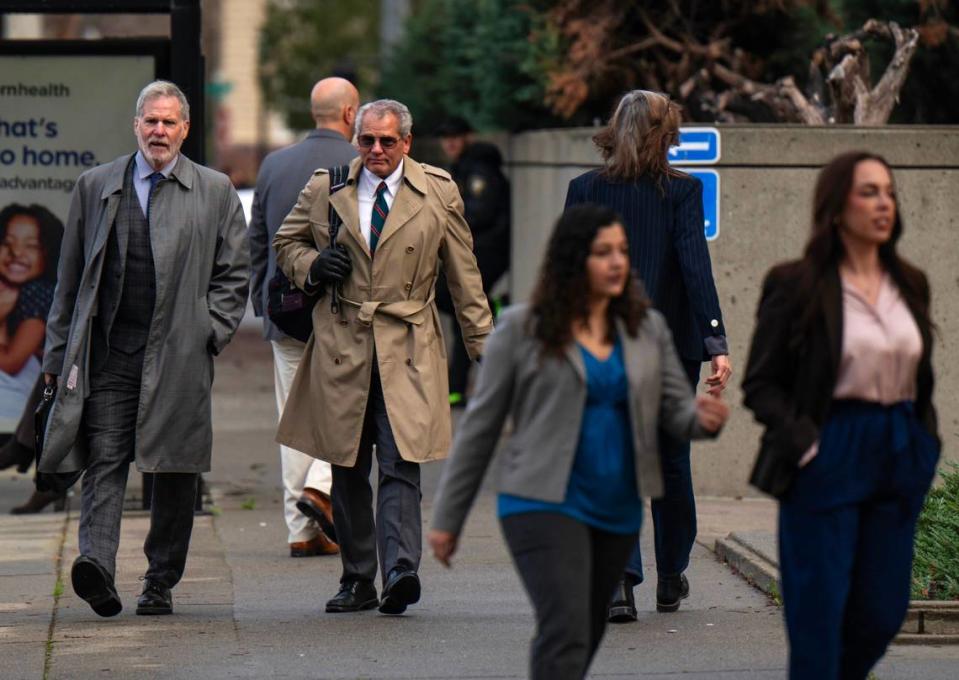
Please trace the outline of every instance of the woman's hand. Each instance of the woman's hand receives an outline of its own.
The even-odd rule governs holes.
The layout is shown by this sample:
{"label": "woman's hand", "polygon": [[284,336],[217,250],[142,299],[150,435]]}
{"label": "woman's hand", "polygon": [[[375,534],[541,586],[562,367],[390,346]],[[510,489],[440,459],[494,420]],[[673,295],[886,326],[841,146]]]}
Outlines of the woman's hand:
{"label": "woman's hand", "polygon": [[432,529],[428,532],[428,541],[433,551],[434,557],[447,568],[451,567],[450,560],[457,548],[458,536],[450,532]]}
{"label": "woman's hand", "polygon": [[798,463],[798,468],[803,468],[815,458],[818,454],[818,440],[806,451],[800,459]]}
{"label": "woman's hand", "polygon": [[729,409],[726,403],[719,398],[708,394],[701,394],[696,396],[696,408],[698,423],[708,432],[713,433],[718,432],[727,420],[729,415]]}

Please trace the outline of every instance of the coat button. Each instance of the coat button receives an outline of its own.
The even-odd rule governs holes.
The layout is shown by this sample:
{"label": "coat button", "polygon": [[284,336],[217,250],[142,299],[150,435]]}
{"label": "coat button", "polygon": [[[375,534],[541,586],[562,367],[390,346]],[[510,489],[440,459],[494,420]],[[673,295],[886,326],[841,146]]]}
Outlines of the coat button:
{"label": "coat button", "polygon": [[407,358],[405,362],[407,364],[405,365],[411,366],[413,362],[411,358]]}
{"label": "coat button", "polygon": [[411,282],[407,282],[404,286],[404,288],[406,291],[410,291],[412,287],[412,286]]}
{"label": "coat button", "polygon": [[333,361],[334,361],[334,364],[339,365],[341,364],[341,360],[339,357],[335,357]]}
{"label": "coat button", "polygon": [[344,319],[340,319],[338,322],[340,326],[345,326],[349,325],[349,322],[348,321]]}
{"label": "coat button", "polygon": [[413,253],[415,250],[414,246],[410,245],[411,246],[407,246],[406,251],[408,253]]}
{"label": "coat button", "polygon": [[710,322],[710,326],[713,328],[717,328],[719,325],[719,324],[718,320],[714,319],[713,318]]}

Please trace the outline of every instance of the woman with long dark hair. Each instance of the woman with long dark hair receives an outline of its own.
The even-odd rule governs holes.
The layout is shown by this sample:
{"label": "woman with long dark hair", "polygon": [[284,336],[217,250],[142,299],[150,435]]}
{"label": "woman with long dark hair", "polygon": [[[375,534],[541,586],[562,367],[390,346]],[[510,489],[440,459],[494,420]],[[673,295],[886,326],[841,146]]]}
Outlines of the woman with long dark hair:
{"label": "woman with long dark hair", "polygon": [[812,232],[802,259],[773,267],[765,279],[744,383],[745,404],[766,429],[751,483],[780,499],[779,541],[782,590],[790,649],[790,680],[864,679],[901,626],[908,605],[915,524],[939,457],[936,413],[931,400],[933,377],[931,365],[932,331],[926,275],[899,256],[895,248],[903,230],[891,168],[881,156],[859,150],[837,156],[820,172],[815,190]]}
{"label": "woman with long dark hair", "polygon": [[[727,342],[704,231],[702,184],[698,179],[671,167],[668,158],[669,147],[679,142],[680,107],[663,93],[635,89],[621,97],[607,125],[593,137],[604,163],[601,168],[589,171],[570,181],[565,207],[582,203],[604,204],[621,215],[629,244],[630,263],[642,279],[655,308],[664,315],[687,379],[695,390],[704,360],[711,362],[711,371],[704,381],[710,394],[719,395],[731,375]],[[661,612],[675,612],[690,592],[685,573],[697,531],[689,441],[672,438],[665,432],[661,442],[664,495],[651,503],[657,570],[656,608]],[[632,587],[645,580],[639,541],[610,603],[609,620],[623,623],[637,619]]]}
{"label": "woman with long dark hair", "polygon": [[656,430],[662,426],[678,439],[709,436],[719,431],[729,412],[724,403],[709,394],[694,398],[662,316],[651,308],[630,270],[625,230],[616,212],[599,206],[583,205],[566,210],[555,227],[531,302],[505,311],[487,345],[475,392],[462,419],[438,492],[429,539],[437,559],[448,566],[466,517],[497,444],[506,416],[512,416],[513,429],[500,454],[498,512],[505,538],[536,612],[537,632],[531,649],[531,677],[537,680],[579,679],[585,675],[605,629],[607,601],[632,549],[642,521],[642,497],[658,496],[664,490]]}

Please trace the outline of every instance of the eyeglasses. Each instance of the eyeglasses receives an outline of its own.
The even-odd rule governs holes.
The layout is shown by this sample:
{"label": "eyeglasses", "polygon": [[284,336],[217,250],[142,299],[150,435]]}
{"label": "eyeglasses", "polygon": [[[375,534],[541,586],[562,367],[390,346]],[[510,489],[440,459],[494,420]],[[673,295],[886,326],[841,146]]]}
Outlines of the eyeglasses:
{"label": "eyeglasses", "polygon": [[373,135],[359,135],[356,140],[361,148],[372,148],[378,140],[380,145],[383,149],[392,149],[400,140],[397,138],[388,136],[382,137],[377,137]]}

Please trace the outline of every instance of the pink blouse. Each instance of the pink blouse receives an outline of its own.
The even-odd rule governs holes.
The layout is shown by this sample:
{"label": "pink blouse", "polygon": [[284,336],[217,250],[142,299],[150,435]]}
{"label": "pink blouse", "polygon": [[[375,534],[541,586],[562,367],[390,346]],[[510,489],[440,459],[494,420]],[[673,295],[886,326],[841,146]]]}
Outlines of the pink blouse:
{"label": "pink blouse", "polygon": [[922,351],[922,338],[917,324],[894,282],[888,274],[883,274],[876,304],[870,304],[857,289],[842,279],[843,303],[843,332],[841,358],[833,397],[837,399],[858,399],[887,405],[915,398],[917,369]]}

